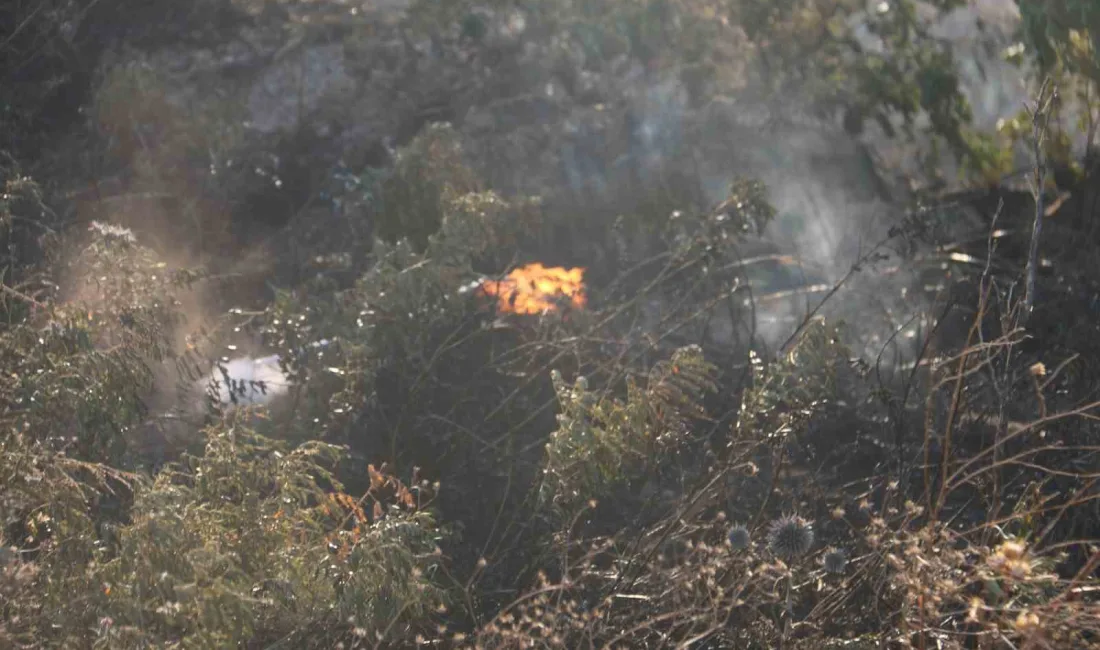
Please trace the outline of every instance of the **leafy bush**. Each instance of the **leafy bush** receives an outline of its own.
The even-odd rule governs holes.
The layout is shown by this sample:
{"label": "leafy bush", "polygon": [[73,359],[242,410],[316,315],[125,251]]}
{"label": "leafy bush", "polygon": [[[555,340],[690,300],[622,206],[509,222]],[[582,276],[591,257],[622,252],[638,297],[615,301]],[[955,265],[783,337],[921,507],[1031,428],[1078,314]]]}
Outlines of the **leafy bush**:
{"label": "leafy bush", "polygon": [[376,198],[379,217],[376,226],[378,236],[386,241],[393,242],[406,237],[417,251],[422,251],[428,246],[428,238],[440,228],[446,203],[475,189],[473,174],[463,163],[460,142],[450,125],[429,125],[398,156],[393,169],[379,184]]}
{"label": "leafy bush", "polygon": [[683,442],[690,418],[705,414],[700,402],[706,390],[714,390],[713,366],[705,362],[700,347],[689,347],[675,351],[670,360],[658,363],[649,374],[645,389],[628,379],[626,400],[622,401],[612,397],[601,399],[589,391],[586,377],[578,377],[570,388],[557,370],[552,375],[559,402],[558,429],[552,433],[546,446],[545,477],[542,487],[544,498],[567,510],[608,493],[614,485],[663,462],[663,457]]}
{"label": "leafy bush", "polygon": [[223,647],[241,644],[321,644],[353,639],[410,638],[409,621],[422,620],[444,602],[444,594],[437,584],[440,559],[434,522],[416,495],[394,478],[372,471],[373,487],[359,499],[347,495],[325,466],[339,461],[340,449],[319,443],[307,443],[290,450],[230,422],[209,431],[205,454],[161,471],[150,487],[138,491],[131,512],[132,522],[115,530],[118,550],[102,553],[87,574],[87,591],[102,591],[95,609],[102,642],[133,647],[150,643],[186,647]]}
{"label": "leafy bush", "polygon": [[[133,473],[143,464],[138,441],[145,412],[143,399],[154,382],[151,366],[163,360],[179,317],[175,293],[194,279],[193,273],[170,271],[135,242],[131,232],[93,222],[88,242],[71,242],[73,268],[86,281],[75,283],[71,300],[63,305],[39,301],[17,291],[7,292],[31,308],[27,315],[0,330],[0,348],[7,371],[0,392],[3,432],[0,471],[5,480],[0,489],[0,515],[7,542],[17,546],[21,558],[34,562],[33,569],[19,569],[19,575],[33,574],[35,590],[44,600],[29,598],[9,606],[10,634],[34,636],[35,617],[57,605],[56,597],[70,598],[74,568],[85,564],[100,544],[101,527],[119,520],[138,476]],[[56,592],[40,592],[47,585],[58,588]]]}
{"label": "leafy bush", "polygon": [[843,371],[850,368],[851,353],[842,343],[840,330],[822,318],[814,318],[806,324],[786,353],[776,362],[767,365],[755,353],[749,357],[753,366],[753,384],[745,393],[737,426],[739,435],[762,435],[782,441],[792,434],[805,433],[812,417],[830,399],[837,398],[842,392]]}

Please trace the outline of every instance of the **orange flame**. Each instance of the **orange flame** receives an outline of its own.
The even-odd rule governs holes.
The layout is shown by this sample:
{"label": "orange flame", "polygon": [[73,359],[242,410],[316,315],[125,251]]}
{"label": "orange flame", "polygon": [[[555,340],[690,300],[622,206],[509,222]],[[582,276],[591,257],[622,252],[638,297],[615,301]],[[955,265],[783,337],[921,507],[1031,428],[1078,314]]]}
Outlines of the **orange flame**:
{"label": "orange flame", "polygon": [[483,292],[488,295],[497,297],[499,309],[504,312],[524,314],[536,314],[557,309],[562,296],[566,297],[575,307],[582,308],[586,305],[583,282],[584,268],[567,269],[559,267],[548,268],[539,263],[534,263],[511,271],[506,278],[500,281],[485,281],[481,287]]}

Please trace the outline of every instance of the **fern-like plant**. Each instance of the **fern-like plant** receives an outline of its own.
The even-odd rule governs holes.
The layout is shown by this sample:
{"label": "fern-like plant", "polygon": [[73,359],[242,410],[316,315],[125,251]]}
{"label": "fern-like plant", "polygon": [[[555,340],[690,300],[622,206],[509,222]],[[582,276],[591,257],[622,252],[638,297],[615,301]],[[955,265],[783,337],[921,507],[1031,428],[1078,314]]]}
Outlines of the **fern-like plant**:
{"label": "fern-like plant", "polygon": [[590,390],[586,379],[580,376],[571,387],[565,383],[559,371],[551,371],[559,402],[558,427],[547,442],[542,495],[545,500],[566,508],[606,494],[611,487],[636,476],[647,468],[660,464],[663,454],[683,442],[688,433],[692,419],[704,416],[701,400],[707,391],[714,389],[713,376],[715,368],[706,361],[699,346],[689,346],[675,351],[670,359],[656,364],[649,374],[644,388],[629,380],[626,398],[600,397]]}

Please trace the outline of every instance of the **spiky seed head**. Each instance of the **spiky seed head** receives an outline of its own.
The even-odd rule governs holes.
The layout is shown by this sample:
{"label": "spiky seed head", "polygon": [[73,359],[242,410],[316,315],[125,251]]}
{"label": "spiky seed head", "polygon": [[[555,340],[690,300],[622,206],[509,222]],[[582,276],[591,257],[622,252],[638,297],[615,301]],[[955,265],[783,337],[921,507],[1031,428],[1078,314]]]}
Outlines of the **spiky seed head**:
{"label": "spiky seed head", "polygon": [[773,553],[786,560],[792,560],[808,552],[813,545],[814,535],[810,523],[800,517],[793,515],[786,515],[774,521],[770,526],[768,540],[769,546]]}
{"label": "spiky seed head", "polygon": [[728,533],[728,539],[731,546],[734,550],[739,551],[747,549],[751,543],[751,536],[749,530],[743,525],[738,524],[732,527]]}
{"label": "spiky seed head", "polygon": [[843,573],[846,569],[847,563],[847,556],[844,550],[832,548],[825,552],[823,559],[823,566],[825,570],[830,573],[837,574]]}

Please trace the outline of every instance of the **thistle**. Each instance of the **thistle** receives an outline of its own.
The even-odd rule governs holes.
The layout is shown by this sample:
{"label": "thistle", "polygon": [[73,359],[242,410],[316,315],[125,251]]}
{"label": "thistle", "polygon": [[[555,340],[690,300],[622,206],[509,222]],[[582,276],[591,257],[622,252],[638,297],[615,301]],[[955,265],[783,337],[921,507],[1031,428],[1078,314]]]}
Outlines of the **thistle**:
{"label": "thistle", "polygon": [[769,528],[768,543],[772,552],[785,560],[792,560],[808,552],[813,544],[814,536],[810,523],[800,517],[793,515],[786,515],[774,521]]}
{"label": "thistle", "polygon": [[845,571],[847,563],[847,557],[845,552],[840,549],[831,548],[824,553],[823,562],[823,567],[828,573],[839,574]]}
{"label": "thistle", "polygon": [[743,525],[738,524],[732,527],[728,533],[728,539],[731,546],[734,550],[739,551],[747,549],[751,543],[751,535],[747,528]]}

